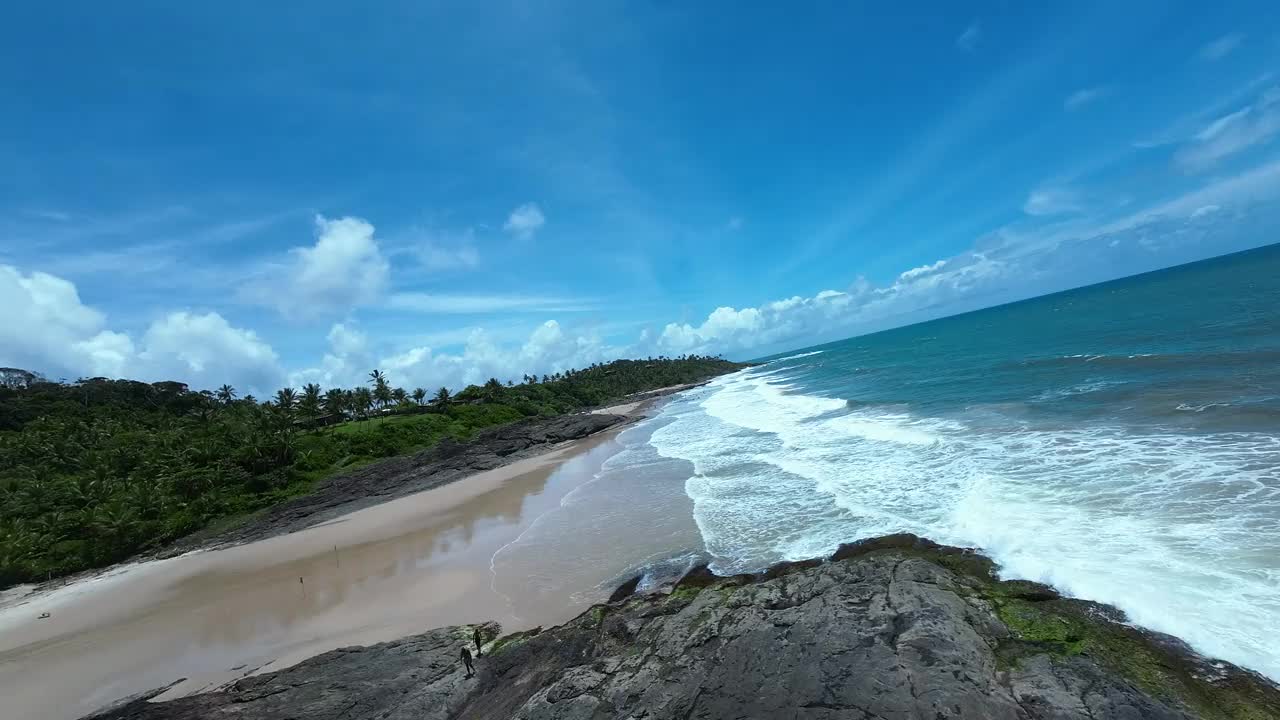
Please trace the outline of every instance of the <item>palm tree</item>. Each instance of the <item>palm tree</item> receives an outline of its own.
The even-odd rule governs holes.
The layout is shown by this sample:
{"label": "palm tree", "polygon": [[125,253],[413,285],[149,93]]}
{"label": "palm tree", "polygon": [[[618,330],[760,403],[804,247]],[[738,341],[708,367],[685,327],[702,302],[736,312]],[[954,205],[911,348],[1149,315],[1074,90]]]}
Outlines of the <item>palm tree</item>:
{"label": "palm tree", "polygon": [[503,386],[501,382],[495,378],[490,378],[483,387],[486,398],[490,401],[495,401],[499,394],[503,390]]}
{"label": "palm tree", "polygon": [[445,387],[440,387],[434,397],[433,402],[442,406],[448,404],[451,398],[449,390]]}
{"label": "palm tree", "polygon": [[423,402],[426,396],[426,390],[420,387],[414,389],[411,395],[415,403],[419,405],[423,404]]}
{"label": "palm tree", "polygon": [[380,370],[375,369],[369,373],[371,383],[374,385],[372,398],[378,403],[379,407],[384,407],[391,402],[393,396],[385,376]]}
{"label": "palm tree", "polygon": [[402,388],[396,388],[391,391],[392,399],[398,403],[404,403],[408,398],[408,393]]}
{"label": "palm tree", "polygon": [[321,389],[319,385],[315,383],[309,383],[304,386],[301,400],[299,404],[302,414],[308,418],[314,418],[320,415],[321,407]]}
{"label": "palm tree", "polygon": [[347,401],[346,392],[340,388],[332,388],[325,393],[322,401],[325,413],[328,415],[339,415],[343,414]]}
{"label": "palm tree", "polygon": [[368,388],[360,387],[353,390],[353,406],[355,413],[361,416],[367,416],[368,411],[372,404],[372,394]]}
{"label": "palm tree", "polygon": [[227,384],[223,384],[215,393],[217,399],[225,405],[230,405],[232,401],[236,398],[237,393],[233,387]]}
{"label": "palm tree", "polygon": [[381,408],[385,408],[393,399],[393,395],[391,389],[384,381],[374,389],[372,395],[373,398]]}
{"label": "palm tree", "polygon": [[276,406],[287,413],[292,412],[297,398],[296,391],[292,388],[287,387],[277,391],[275,398]]}

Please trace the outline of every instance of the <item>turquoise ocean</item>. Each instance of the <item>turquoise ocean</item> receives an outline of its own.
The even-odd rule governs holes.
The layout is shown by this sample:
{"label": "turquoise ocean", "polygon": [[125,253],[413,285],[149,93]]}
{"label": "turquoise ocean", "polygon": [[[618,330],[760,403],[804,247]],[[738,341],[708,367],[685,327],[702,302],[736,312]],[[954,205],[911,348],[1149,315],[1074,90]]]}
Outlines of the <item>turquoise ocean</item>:
{"label": "turquoise ocean", "polygon": [[1000,563],[1003,575],[1046,582],[1071,595],[1116,604],[1137,624],[1178,635],[1200,650],[1280,678],[1280,245],[788,353],[679,397],[639,431],[649,437],[629,452],[650,465],[654,453],[683,467],[684,490],[713,568],[724,573],[758,569],[779,560],[820,556],[855,538],[908,531],[948,544],[980,547]]}
{"label": "turquoise ocean", "polygon": [[1048,582],[1067,594],[1117,605],[1137,624],[1179,636],[1201,652],[1280,677],[1280,250],[1276,246],[788,353],[674,397],[657,415],[623,432],[593,480],[573,491],[494,557],[495,589],[511,597],[570,594],[584,608],[639,572],[655,585],[703,561],[722,574],[758,570],[778,561],[823,556],[848,541],[905,530],[945,543],[980,548],[999,563],[1002,576]]}

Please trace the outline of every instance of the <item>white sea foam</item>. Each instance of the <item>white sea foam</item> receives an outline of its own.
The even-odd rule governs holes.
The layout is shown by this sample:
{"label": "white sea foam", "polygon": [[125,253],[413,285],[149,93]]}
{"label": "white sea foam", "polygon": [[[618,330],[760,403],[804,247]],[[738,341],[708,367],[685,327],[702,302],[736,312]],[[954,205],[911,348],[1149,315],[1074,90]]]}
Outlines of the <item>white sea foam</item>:
{"label": "white sea foam", "polygon": [[748,372],[721,379],[667,406],[650,442],[664,456],[691,461],[695,471],[685,485],[715,570],[730,572],[758,568],[778,560],[818,556],[851,539],[898,531],[918,532],[941,542],[982,547],[1000,563],[1006,576],[1048,581],[1069,594],[1118,605],[1139,624],[1182,637],[1202,651],[1280,677],[1280,648],[1271,642],[1280,623],[1280,438],[1257,432],[1189,435],[1114,427],[994,430],[947,419],[925,418],[871,408],[850,409],[842,400],[798,393],[783,375]]}
{"label": "white sea foam", "polygon": [[817,350],[791,355],[786,357],[774,359],[774,360],[768,362],[772,363],[788,361],[812,356],[821,354],[825,351]]}
{"label": "white sea foam", "polygon": [[1063,388],[1045,390],[1031,399],[1037,402],[1049,402],[1069,397],[1097,392],[1112,387],[1123,385],[1123,381],[1109,380],[1095,380],[1076,384]]}

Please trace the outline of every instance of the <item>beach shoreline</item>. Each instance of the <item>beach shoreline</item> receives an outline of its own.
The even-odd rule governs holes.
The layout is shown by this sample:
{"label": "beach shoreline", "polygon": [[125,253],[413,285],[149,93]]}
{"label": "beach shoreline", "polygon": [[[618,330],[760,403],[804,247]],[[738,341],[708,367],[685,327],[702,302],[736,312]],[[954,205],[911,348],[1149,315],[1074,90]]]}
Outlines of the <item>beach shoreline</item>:
{"label": "beach shoreline", "polygon": [[[619,451],[618,434],[652,412],[662,397],[681,388],[575,417],[622,418],[582,438],[546,444],[488,469],[323,519],[299,529],[286,529],[261,539],[215,543],[172,556],[120,564],[64,584],[45,586],[0,606],[0,685],[14,707],[34,715],[73,719],[123,697],[185,678],[162,697],[168,698],[208,690],[247,675],[284,668],[332,648],[389,641],[433,627],[495,620],[511,630],[564,621],[580,610],[580,601],[560,595],[512,598],[501,593],[492,560],[543,515],[559,507],[564,497],[595,478],[605,460]],[[514,568],[537,575],[537,559]]]}
{"label": "beach shoreline", "polygon": [[[540,443],[496,459],[496,463],[488,467],[462,467],[432,483],[406,487],[374,496],[353,497],[325,509],[324,517],[309,523],[273,523],[262,520],[282,506],[264,509],[235,526],[212,534],[198,532],[162,547],[105,567],[89,569],[38,583],[25,583],[0,590],[0,612],[66,587],[117,574],[140,564],[186,556],[195,553],[213,551],[301,531],[357,511],[458,482],[523,461],[572,450],[574,445],[598,434],[624,428],[652,415],[661,400],[671,395],[707,384],[703,381],[666,387],[637,394],[638,398],[612,405],[545,419],[536,418],[512,424],[554,422],[586,415],[622,418],[615,422],[593,427],[579,437]],[[404,473],[402,466],[407,459],[430,455],[432,448],[419,453],[381,460],[359,469],[354,474],[361,476]],[[321,497],[332,480],[354,473],[341,473],[325,482],[312,493],[287,501],[281,505]],[[481,435],[500,435],[511,426],[498,426]]]}

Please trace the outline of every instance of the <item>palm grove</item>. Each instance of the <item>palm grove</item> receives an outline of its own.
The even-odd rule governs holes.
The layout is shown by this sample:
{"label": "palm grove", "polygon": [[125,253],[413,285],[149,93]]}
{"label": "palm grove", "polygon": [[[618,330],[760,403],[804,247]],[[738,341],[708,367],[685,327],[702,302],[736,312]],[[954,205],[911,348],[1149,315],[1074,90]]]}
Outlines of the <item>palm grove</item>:
{"label": "palm grove", "polygon": [[27,371],[0,368],[0,587],[105,565],[309,491],[321,479],[381,458],[418,451],[446,437],[465,440],[480,429],[533,416],[559,414],[606,403],[640,391],[702,380],[742,366],[714,357],[686,356],[620,361],[504,384],[496,379],[458,391],[394,388],[383,373],[374,369],[365,387],[324,389],[314,384],[280,390],[265,403],[226,384],[215,391],[193,391],[177,381],[153,383],[95,378],[71,382],[48,382]]}

